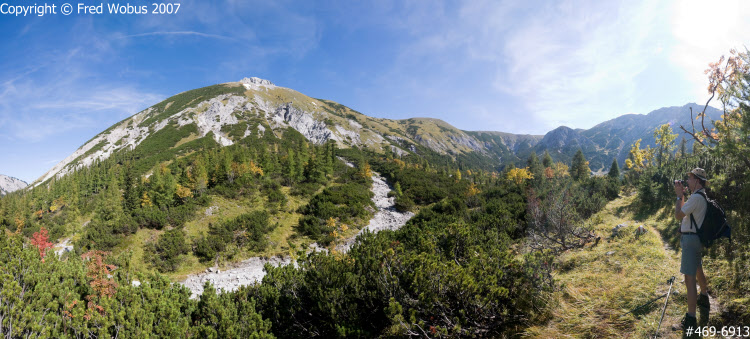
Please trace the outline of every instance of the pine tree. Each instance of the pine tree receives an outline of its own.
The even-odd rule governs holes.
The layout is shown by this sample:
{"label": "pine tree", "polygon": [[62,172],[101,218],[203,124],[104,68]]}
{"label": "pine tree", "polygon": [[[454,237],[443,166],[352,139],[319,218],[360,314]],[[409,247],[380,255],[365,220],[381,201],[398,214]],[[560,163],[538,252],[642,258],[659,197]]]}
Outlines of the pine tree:
{"label": "pine tree", "polygon": [[588,178],[590,174],[590,169],[581,149],[579,149],[574,156],[572,162],[570,169],[570,173],[571,177],[575,180],[580,180]]}
{"label": "pine tree", "polygon": [[619,179],[620,174],[619,165],[616,158],[614,158],[609,171],[608,175],[610,178]]}
{"label": "pine tree", "polygon": [[321,160],[315,149],[316,148],[310,148],[310,154],[309,159],[304,169],[304,176],[306,181],[312,183],[323,183],[325,175],[321,166],[320,162]]}
{"label": "pine tree", "polygon": [[149,194],[154,204],[159,207],[168,207],[172,205],[174,201],[175,194],[177,190],[177,183],[169,168],[165,164],[161,164],[154,170],[154,174],[149,178],[150,180],[151,194]]}
{"label": "pine tree", "polygon": [[137,177],[132,167],[132,162],[128,162],[124,169],[124,199],[123,204],[126,210],[130,212],[136,209],[140,204],[140,192],[137,186]]}
{"label": "pine tree", "polygon": [[553,161],[551,156],[547,150],[546,149],[543,158],[542,163],[545,168],[548,168],[553,166]]}
{"label": "pine tree", "polygon": [[208,172],[206,167],[204,158],[202,156],[198,156],[194,161],[191,167],[191,173],[193,181],[193,188],[200,196],[205,192],[208,187]]}
{"label": "pine tree", "polygon": [[287,186],[291,186],[296,182],[297,172],[296,166],[297,166],[295,153],[293,149],[287,149],[287,155],[284,161],[282,171],[283,171],[282,175],[284,176]]}
{"label": "pine tree", "polygon": [[544,177],[544,167],[539,161],[535,152],[532,152],[527,160],[527,167],[529,171],[533,176],[534,184],[535,185],[539,184]]}

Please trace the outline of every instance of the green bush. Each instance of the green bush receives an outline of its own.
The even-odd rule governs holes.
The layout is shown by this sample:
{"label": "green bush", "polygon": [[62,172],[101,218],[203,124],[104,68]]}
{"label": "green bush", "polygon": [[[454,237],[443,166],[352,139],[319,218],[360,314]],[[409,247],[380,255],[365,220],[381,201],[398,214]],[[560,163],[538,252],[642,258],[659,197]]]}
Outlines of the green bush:
{"label": "green bush", "polygon": [[160,230],[167,224],[168,214],[164,211],[156,207],[145,207],[143,208],[139,208],[133,211],[133,217],[137,224],[141,227]]}
{"label": "green bush", "polygon": [[255,251],[262,251],[267,247],[268,243],[266,237],[277,225],[271,225],[269,221],[269,215],[266,210],[246,213],[225,222],[216,225],[210,224],[208,234],[197,239],[194,243],[193,253],[203,261],[208,261],[214,259],[217,255],[226,250],[228,244],[234,244]]}
{"label": "green bush", "polygon": [[395,205],[393,206],[400,212],[405,212],[412,211],[415,206],[415,204],[413,200],[407,196],[403,195],[401,196],[397,196],[394,201]]}
{"label": "green bush", "polygon": [[297,229],[299,233],[310,236],[312,239],[320,240],[321,235],[326,235],[333,231],[326,224],[327,220],[331,218],[336,219],[344,223],[350,224],[356,220],[363,220],[368,218],[371,213],[367,211],[366,207],[374,208],[374,204],[371,199],[372,193],[367,186],[360,183],[353,182],[338,186],[334,186],[326,189],[324,191],[312,198],[308,204],[300,208],[299,212],[304,215],[300,219]]}
{"label": "green bush", "polygon": [[185,240],[184,230],[176,228],[165,232],[159,238],[157,242],[146,244],[146,250],[150,255],[149,259],[152,265],[161,272],[174,272],[179,266],[181,262],[179,255],[188,253],[190,249]]}
{"label": "green bush", "polygon": [[231,242],[233,236],[231,231],[222,226],[214,226],[213,224],[209,224],[209,230],[207,235],[200,237],[194,241],[193,253],[202,261],[209,261],[215,259],[217,255],[226,249],[227,244]]}

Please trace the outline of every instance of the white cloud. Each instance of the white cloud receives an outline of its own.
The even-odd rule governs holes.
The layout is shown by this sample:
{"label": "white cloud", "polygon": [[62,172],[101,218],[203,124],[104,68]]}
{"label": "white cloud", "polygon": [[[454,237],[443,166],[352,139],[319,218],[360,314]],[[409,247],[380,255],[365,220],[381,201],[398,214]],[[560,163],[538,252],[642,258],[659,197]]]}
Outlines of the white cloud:
{"label": "white cloud", "polygon": [[[407,12],[406,18],[392,18],[410,28],[404,30],[413,38],[396,60],[392,70],[383,77],[388,80],[399,79],[407,90],[442,93],[453,100],[451,106],[484,104],[485,110],[495,114],[477,113],[476,118],[490,116],[481,126],[506,126],[510,120],[517,126],[524,125],[524,132],[543,133],[562,124],[585,129],[596,123],[642,108],[638,98],[644,92],[636,78],[657,60],[665,59],[662,50],[669,41],[669,26],[663,17],[669,6],[653,1],[538,1],[526,3],[508,1],[478,0],[464,3],[457,9],[434,5],[426,5]],[[476,97],[454,98],[444,93],[456,93],[450,86],[473,87]],[[426,63],[454,82],[446,84],[435,80],[432,74],[420,74]],[[513,100],[516,106],[508,107],[507,100]],[[524,122],[517,122],[519,114],[525,117]],[[528,126],[529,118],[538,125]]]}
{"label": "white cloud", "polygon": [[499,89],[520,98],[528,111],[542,120],[549,122],[549,129],[563,124],[578,128],[587,128],[598,122],[623,114],[623,109],[632,106],[637,87],[635,79],[647,66],[654,56],[654,46],[660,37],[652,33],[658,30],[658,8],[649,2],[640,3],[628,2],[613,6],[611,2],[594,2],[566,1],[554,6],[546,6],[539,12],[524,18],[504,35],[503,50],[499,54],[507,61],[507,68],[499,67],[495,85]]}

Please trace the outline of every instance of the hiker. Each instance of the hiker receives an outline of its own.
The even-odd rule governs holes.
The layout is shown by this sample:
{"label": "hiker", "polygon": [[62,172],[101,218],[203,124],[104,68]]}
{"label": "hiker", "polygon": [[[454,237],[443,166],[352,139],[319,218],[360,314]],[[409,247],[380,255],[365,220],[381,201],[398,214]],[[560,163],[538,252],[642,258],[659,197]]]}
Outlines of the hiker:
{"label": "hiker", "polygon": [[[702,268],[702,252],[703,246],[697,233],[697,227],[701,226],[705,218],[707,207],[707,202],[698,192],[705,189],[707,179],[705,169],[696,168],[687,173],[687,187],[692,194],[685,202],[685,188],[681,180],[675,181],[676,201],[675,206],[675,217],[680,220],[681,244],[682,254],[680,272],[684,274],[687,293],[688,310],[682,322],[675,327],[684,330],[691,326],[695,329],[697,325],[696,314],[696,305],[699,308],[702,326],[707,323],[710,310],[707,281]],[[696,286],[696,278],[700,289],[700,295],[697,295]],[[691,214],[695,221],[695,225],[691,221]]]}

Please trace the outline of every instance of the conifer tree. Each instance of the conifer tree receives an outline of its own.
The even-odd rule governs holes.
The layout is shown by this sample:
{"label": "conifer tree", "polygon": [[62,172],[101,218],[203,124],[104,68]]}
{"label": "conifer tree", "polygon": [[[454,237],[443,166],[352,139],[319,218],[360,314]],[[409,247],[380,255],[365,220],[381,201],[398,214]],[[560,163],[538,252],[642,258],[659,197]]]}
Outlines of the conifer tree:
{"label": "conifer tree", "polygon": [[580,180],[588,178],[591,172],[589,167],[588,162],[585,158],[581,149],[579,149],[574,156],[572,162],[570,169],[570,173],[571,177],[575,180]]}
{"label": "conifer tree", "polygon": [[140,204],[140,197],[141,195],[136,184],[137,184],[137,177],[133,170],[132,166],[132,162],[128,162],[124,169],[124,199],[123,203],[126,210],[130,212],[137,209]]}
{"label": "conifer tree", "polygon": [[553,166],[553,162],[552,158],[547,150],[546,149],[543,158],[542,163],[545,168],[548,168]]}
{"label": "conifer tree", "polygon": [[532,173],[536,173],[541,170],[540,169],[541,164],[540,163],[536,154],[536,152],[532,152],[529,156],[527,160],[527,164],[528,170]]}
{"label": "conifer tree", "polygon": [[116,178],[112,177],[109,184],[106,188],[98,197],[98,202],[95,212],[95,216],[86,229],[84,237],[80,240],[78,246],[87,249],[91,249],[110,250],[119,243],[120,239],[119,234],[126,233],[130,233],[135,231],[135,227],[125,216],[122,205],[120,189]]}
{"label": "conifer tree", "polygon": [[539,161],[537,157],[536,152],[532,152],[527,160],[527,165],[528,171],[532,174],[533,178],[534,184],[535,185],[539,184],[544,178],[544,167]]}
{"label": "conifer tree", "polygon": [[620,174],[619,165],[616,158],[614,158],[612,163],[608,174],[609,177],[615,179],[619,179]]}
{"label": "conifer tree", "polygon": [[169,168],[165,164],[161,164],[154,170],[154,174],[150,178],[151,195],[150,193],[149,195],[154,204],[159,207],[168,207],[172,205],[177,188],[177,183]]}
{"label": "conifer tree", "polygon": [[315,148],[310,148],[310,154],[309,159],[304,169],[304,177],[307,182],[316,183],[321,183],[324,179],[324,173],[321,167],[320,162],[320,158],[317,154]]}
{"label": "conifer tree", "polygon": [[223,176],[230,184],[233,183],[236,176],[233,166],[233,158],[229,151],[224,147],[221,152],[221,172]]}
{"label": "conifer tree", "polygon": [[297,171],[296,166],[297,166],[295,153],[293,149],[289,148],[291,149],[287,149],[287,155],[284,162],[283,171],[282,175],[284,176],[287,186],[291,186],[292,184],[296,182]]}

